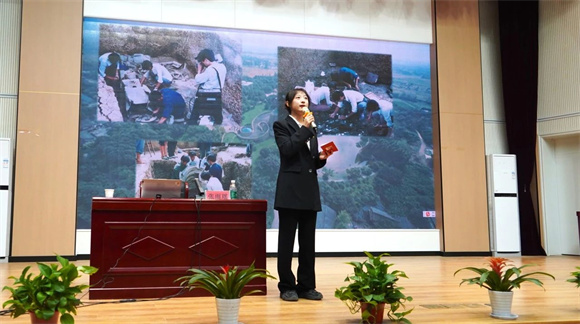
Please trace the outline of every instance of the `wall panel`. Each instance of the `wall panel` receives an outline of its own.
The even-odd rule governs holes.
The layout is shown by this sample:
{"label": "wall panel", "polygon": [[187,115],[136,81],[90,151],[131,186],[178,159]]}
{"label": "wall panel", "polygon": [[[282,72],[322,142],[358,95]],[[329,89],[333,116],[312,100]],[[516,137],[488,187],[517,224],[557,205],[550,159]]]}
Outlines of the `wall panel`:
{"label": "wall panel", "polygon": [[575,212],[579,210],[580,192],[578,185],[578,152],[580,148],[578,138],[580,131],[580,58],[578,54],[580,50],[580,1],[539,1],[539,10],[538,115],[537,129],[538,133],[539,171],[543,243],[548,255],[558,255],[564,253],[579,254]]}
{"label": "wall panel", "polygon": [[498,5],[497,1],[480,1],[479,6],[480,11],[479,15],[480,21],[482,78],[484,126],[485,140],[485,154],[505,154],[509,153],[507,143],[503,97],[501,62],[499,39],[499,20]]}
{"label": "wall panel", "polygon": [[491,154],[508,154],[509,151],[507,141],[506,126],[504,122],[492,122],[486,121],[484,125],[485,137],[485,151],[486,155]]}
{"label": "wall panel", "polygon": [[19,130],[17,146],[17,163],[15,173],[15,184],[12,256],[49,256],[55,254],[74,255],[76,196],[78,113],[70,112],[73,108],[78,110],[78,95],[68,95],[40,93],[20,93],[21,112],[19,119]]}
{"label": "wall panel", "polygon": [[[236,27],[236,2],[233,0],[215,0],[213,1],[162,1],[162,16],[160,21],[179,24],[203,26],[216,26],[230,28]],[[215,14],[219,11],[219,15]]]}
{"label": "wall panel", "polygon": [[81,26],[82,28],[82,0],[66,1],[40,1],[24,0],[23,5],[22,21],[21,70],[18,110],[18,135],[17,139],[14,195],[12,257],[31,256],[74,255],[78,136]]}
{"label": "wall panel", "polygon": [[90,17],[162,22],[206,26],[261,30],[347,37],[425,43],[432,43],[431,0],[425,0],[291,0],[260,1],[256,0],[150,0],[146,1],[128,0],[84,0],[84,15]]}
{"label": "wall panel", "polygon": [[435,15],[438,73],[441,170],[441,185],[443,205],[444,252],[489,252],[489,241],[485,168],[480,50],[478,1],[435,1]]}
{"label": "wall panel", "polygon": [[2,78],[0,78],[0,97],[4,96],[17,95],[19,59],[20,29],[20,18],[21,6],[20,1],[14,0],[5,0],[0,2],[0,45],[0,71],[2,71]]}
{"label": "wall panel", "polygon": [[46,92],[55,93],[78,94],[80,86],[80,49],[82,30],[82,19],[77,11],[81,9],[82,1],[78,0],[68,1],[23,1],[23,21],[22,30],[20,80],[19,91]]}
{"label": "wall panel", "polygon": [[[17,97],[0,97],[0,138],[10,138],[14,139],[16,132],[17,101]],[[13,141],[11,145],[14,145]]]}
{"label": "wall panel", "polygon": [[580,40],[580,1],[539,1],[539,24],[538,39],[539,43],[538,72],[538,119],[542,120],[547,118],[580,113],[580,54]]}
{"label": "wall panel", "polygon": [[558,235],[552,237],[552,244],[555,240],[559,241],[558,247],[561,254],[580,255],[578,223],[576,212],[580,210],[580,162],[580,134],[576,134],[556,139],[553,143],[555,144],[555,159],[558,163],[555,175],[557,183],[555,189],[557,196],[557,212],[556,217],[552,218],[548,226],[550,227],[555,226],[557,230]]}
{"label": "wall panel", "polygon": [[[361,37],[361,35],[371,35],[370,22],[370,0],[360,0],[356,2],[346,0],[342,0],[330,2],[324,2],[316,0],[309,0],[305,12],[305,21],[302,32],[311,33],[313,32],[318,34],[348,37]],[[354,52],[359,49],[353,49]]]}
{"label": "wall panel", "polygon": [[[148,0],[144,1],[138,0],[86,0],[84,3],[84,15],[93,17],[142,21],[158,22],[163,21],[162,0]],[[189,11],[184,11],[184,13],[191,13],[191,21],[195,21],[194,16],[194,10]],[[205,12],[202,11],[197,14],[202,14]],[[186,3],[195,2],[193,1],[187,1]],[[171,1],[174,3],[182,1]],[[180,20],[183,17],[178,16]]]}
{"label": "wall panel", "polygon": [[542,120],[538,120],[537,126],[538,136],[546,136],[561,135],[578,133],[580,130],[580,112],[578,115],[574,114],[566,116],[561,116]]}
{"label": "wall panel", "polygon": [[483,1],[479,3],[480,13],[481,47],[482,82],[483,94],[484,118],[486,122],[491,121],[505,121],[504,112],[503,96],[501,62],[501,58],[499,40],[499,22],[497,1]]}
{"label": "wall panel", "polygon": [[261,2],[250,0],[237,0],[235,7],[235,27],[243,29],[264,30],[299,33],[304,31],[305,27],[305,10],[303,1],[292,2],[291,4],[284,1]]}
{"label": "wall panel", "polygon": [[379,1],[375,0],[370,2],[370,14],[369,18],[370,26],[370,38],[375,39],[386,39],[396,41],[401,41],[431,43],[433,42],[431,1],[427,0],[385,0]]}

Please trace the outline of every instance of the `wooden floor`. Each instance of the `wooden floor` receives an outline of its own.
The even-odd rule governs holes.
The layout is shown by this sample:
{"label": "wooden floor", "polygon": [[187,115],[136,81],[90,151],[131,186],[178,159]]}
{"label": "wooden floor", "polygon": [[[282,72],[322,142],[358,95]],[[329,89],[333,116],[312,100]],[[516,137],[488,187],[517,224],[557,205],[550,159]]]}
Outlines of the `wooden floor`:
{"label": "wooden floor", "polygon": [[[474,286],[458,286],[463,276],[453,277],[454,270],[466,266],[483,266],[485,259],[481,257],[458,257],[414,256],[410,257],[388,257],[388,261],[395,264],[393,268],[405,271],[410,279],[401,279],[400,285],[404,287],[406,293],[415,299],[407,305],[415,309],[407,318],[414,323],[501,323],[514,321],[491,319],[487,290]],[[268,280],[268,294],[264,296],[248,296],[241,300],[240,321],[246,324],[278,324],[323,323],[352,324],[359,323],[360,314],[351,314],[345,305],[334,297],[334,290],[343,285],[343,281],[352,268],[344,263],[352,260],[363,261],[363,257],[338,258],[334,257],[318,257],[317,262],[317,287],[325,296],[322,301],[301,300],[297,302],[285,302],[280,300],[275,281]],[[525,285],[519,290],[515,290],[513,312],[519,315],[516,323],[580,323],[580,290],[566,280],[580,263],[580,257],[570,256],[553,256],[549,257],[517,257],[511,258],[517,266],[527,263],[538,264],[531,270],[548,272],[557,277],[555,281],[550,279],[545,281],[546,291],[532,284]],[[126,303],[111,301],[100,305],[97,300],[88,300],[86,296],[81,299],[87,304],[78,310],[75,323],[191,323],[202,324],[217,323],[214,298],[209,297],[191,298],[175,298],[167,300],[141,301]],[[6,279],[11,275],[17,276],[28,263],[0,263],[0,287],[12,283]],[[29,323],[29,318],[24,315],[14,320],[6,316],[0,316],[0,323]],[[268,258],[267,268],[276,276],[276,258]],[[6,300],[8,294],[5,290],[0,296],[2,301]],[[88,261],[77,261],[77,265],[88,264]]]}

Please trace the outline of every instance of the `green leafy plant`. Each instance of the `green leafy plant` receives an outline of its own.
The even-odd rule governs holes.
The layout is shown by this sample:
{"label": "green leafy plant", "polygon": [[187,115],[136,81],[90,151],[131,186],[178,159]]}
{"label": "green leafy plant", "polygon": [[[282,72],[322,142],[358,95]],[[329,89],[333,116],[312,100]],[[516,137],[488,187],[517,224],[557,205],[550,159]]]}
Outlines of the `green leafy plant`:
{"label": "green leafy plant", "polygon": [[262,269],[256,269],[253,262],[248,268],[242,269],[236,266],[234,268],[229,266],[221,267],[222,271],[221,273],[212,270],[196,269],[189,269],[188,272],[192,272],[193,274],[179,278],[175,281],[181,281],[180,285],[188,287],[191,290],[196,288],[200,288],[209,292],[217,298],[226,299],[236,299],[245,296],[261,292],[261,290],[254,290],[246,292],[242,292],[243,288],[254,279],[259,278],[266,278],[277,279],[269,274],[268,270]]}
{"label": "green leafy plant", "polygon": [[[580,287],[580,271],[575,271],[570,273],[574,277],[570,279],[567,279],[567,282],[575,283],[577,288]],[[580,267],[576,267],[576,269],[580,270]]]}
{"label": "green leafy plant", "polygon": [[[354,270],[353,274],[347,276],[344,281],[349,285],[335,289],[335,296],[345,303],[353,314],[358,312],[361,308],[361,303],[367,303],[375,307],[380,303],[384,303],[389,305],[387,315],[390,320],[399,321],[409,323],[411,322],[403,317],[412,312],[413,308],[405,311],[399,311],[399,308],[405,309],[405,302],[414,300],[409,296],[405,296],[402,291],[404,288],[397,285],[399,278],[408,278],[404,272],[397,270],[388,271],[393,264],[389,264],[380,258],[390,254],[384,253],[375,257],[371,253],[364,251],[368,258],[363,262],[348,262],[347,264],[352,265]],[[372,314],[366,309],[362,315],[362,322],[368,322]]]}
{"label": "green leafy plant", "polygon": [[488,259],[489,270],[488,268],[465,267],[458,270],[454,273],[454,277],[459,272],[465,270],[473,271],[478,274],[477,276],[472,278],[462,279],[460,285],[464,283],[471,284],[476,284],[489,290],[498,291],[511,291],[515,288],[520,288],[520,285],[525,282],[530,282],[543,288],[543,282],[532,276],[543,275],[555,279],[553,275],[545,272],[533,272],[525,274],[522,274],[522,269],[527,267],[534,266],[533,264],[527,264],[516,268],[513,264],[506,264],[512,260],[496,257],[492,257]]}
{"label": "green leafy plant", "polygon": [[13,286],[4,286],[2,291],[7,290],[11,293],[10,298],[3,303],[3,308],[8,306],[11,311],[11,317],[16,318],[25,313],[32,312],[40,319],[48,320],[58,311],[60,314],[60,324],[74,324],[74,318],[71,314],[76,315],[76,309],[82,302],[75,296],[90,286],[84,284],[78,285],[72,285],[73,281],[81,276],[80,272],[90,275],[96,272],[99,269],[89,266],[76,266],[65,258],[57,255],[58,264],[52,264],[36,263],[41,273],[35,276],[31,273],[28,273],[30,266],[25,267],[19,277],[10,276],[9,278],[14,280]]}

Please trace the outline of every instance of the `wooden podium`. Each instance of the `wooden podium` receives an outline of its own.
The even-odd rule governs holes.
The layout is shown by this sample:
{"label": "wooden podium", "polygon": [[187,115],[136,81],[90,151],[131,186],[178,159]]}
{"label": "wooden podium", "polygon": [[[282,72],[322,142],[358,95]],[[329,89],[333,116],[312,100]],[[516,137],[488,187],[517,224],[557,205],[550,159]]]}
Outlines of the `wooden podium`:
{"label": "wooden podium", "polygon": [[[92,203],[91,238],[91,252],[90,265],[99,268],[98,272],[90,277],[89,299],[161,298],[177,295],[181,297],[202,296],[210,295],[203,289],[185,290],[174,280],[188,273],[187,269],[194,268],[210,269],[220,271],[224,265],[246,267],[255,261],[256,268],[266,269],[266,216],[267,202],[263,200],[216,200],[125,198],[102,198],[94,197]],[[259,289],[266,293],[266,279],[257,279],[245,288],[250,290]]]}

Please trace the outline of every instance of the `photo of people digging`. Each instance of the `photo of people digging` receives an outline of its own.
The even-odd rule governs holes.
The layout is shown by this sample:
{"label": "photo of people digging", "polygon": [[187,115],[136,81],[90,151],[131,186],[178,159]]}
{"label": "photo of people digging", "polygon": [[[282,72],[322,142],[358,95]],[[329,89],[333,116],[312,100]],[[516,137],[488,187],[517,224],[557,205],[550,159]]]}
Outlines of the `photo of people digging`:
{"label": "photo of people digging", "polygon": [[159,28],[145,28],[137,30],[120,25],[103,25],[100,31],[98,73],[98,104],[97,121],[199,125],[210,127],[238,128],[241,121],[241,64],[240,66],[241,45],[240,41],[219,34]]}
{"label": "photo of people digging", "polygon": [[281,47],[278,50],[279,76],[278,85],[280,89],[301,88],[307,91],[312,101],[309,109],[315,113],[319,131],[325,134],[360,135],[369,135],[386,136],[392,133],[393,128],[392,61],[391,55],[385,54],[376,54]]}

